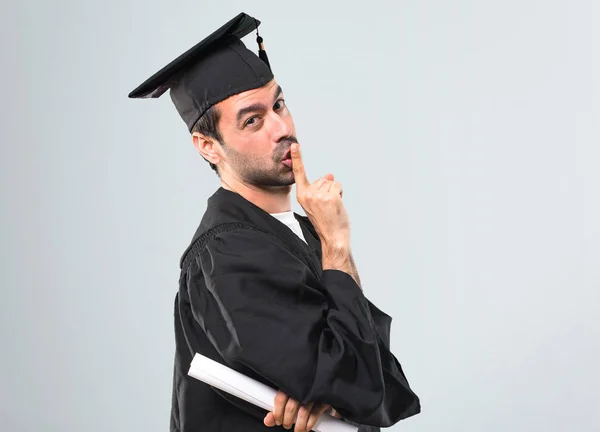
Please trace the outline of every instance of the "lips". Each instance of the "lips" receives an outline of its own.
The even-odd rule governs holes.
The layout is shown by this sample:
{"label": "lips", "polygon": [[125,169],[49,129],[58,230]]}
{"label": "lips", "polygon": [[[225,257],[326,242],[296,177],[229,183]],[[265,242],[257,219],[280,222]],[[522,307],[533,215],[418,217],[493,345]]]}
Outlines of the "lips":
{"label": "lips", "polygon": [[289,150],[285,152],[282,159],[282,163],[288,167],[291,168],[292,164],[291,157],[291,151]]}

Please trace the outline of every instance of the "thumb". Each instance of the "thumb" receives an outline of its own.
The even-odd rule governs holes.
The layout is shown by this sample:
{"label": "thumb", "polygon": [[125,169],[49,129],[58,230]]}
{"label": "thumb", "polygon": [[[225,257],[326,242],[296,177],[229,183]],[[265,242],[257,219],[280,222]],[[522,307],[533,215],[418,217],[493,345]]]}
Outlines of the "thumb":
{"label": "thumb", "polygon": [[271,427],[275,426],[275,422],[274,417],[272,412],[269,412],[265,417],[263,421],[263,422],[265,425],[266,426]]}

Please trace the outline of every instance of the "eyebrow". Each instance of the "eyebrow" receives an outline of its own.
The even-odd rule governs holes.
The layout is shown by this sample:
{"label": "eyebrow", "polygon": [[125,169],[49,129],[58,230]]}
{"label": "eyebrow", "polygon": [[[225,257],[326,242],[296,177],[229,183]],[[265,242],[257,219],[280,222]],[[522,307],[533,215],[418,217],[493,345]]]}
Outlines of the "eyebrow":
{"label": "eyebrow", "polygon": [[246,114],[253,112],[266,110],[266,106],[264,104],[256,103],[243,108],[239,110],[236,117],[237,121],[238,124]]}
{"label": "eyebrow", "polygon": [[274,103],[277,100],[282,93],[283,91],[281,87],[281,86],[278,85],[277,89],[274,96]]}
{"label": "eyebrow", "polygon": [[[256,103],[248,106],[241,109],[237,112],[236,120],[238,124],[246,114],[259,111],[263,111],[267,109],[265,105],[260,103]],[[274,103],[279,97],[283,91],[279,84],[274,95]]]}

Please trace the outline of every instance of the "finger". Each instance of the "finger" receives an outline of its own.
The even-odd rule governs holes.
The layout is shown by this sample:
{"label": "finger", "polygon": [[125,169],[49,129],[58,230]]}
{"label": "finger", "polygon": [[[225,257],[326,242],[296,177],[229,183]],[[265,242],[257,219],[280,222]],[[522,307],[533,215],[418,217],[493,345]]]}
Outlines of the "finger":
{"label": "finger", "polygon": [[295,423],[294,432],[308,432],[307,426],[308,422],[314,404],[312,402],[308,404],[300,407]]}
{"label": "finger", "polygon": [[330,182],[329,181],[325,175],[324,177],[320,178],[317,180],[311,185],[312,189],[317,190],[319,190],[326,182]]}
{"label": "finger", "polygon": [[308,430],[312,430],[318,420],[322,414],[332,407],[331,406],[327,404],[319,404],[314,406],[309,419],[307,426]]}
{"label": "finger", "polygon": [[308,422],[307,427],[308,430],[312,430],[312,429],[322,414],[326,411],[331,408],[331,406],[327,404],[319,404],[314,406],[312,411]]}
{"label": "finger", "polygon": [[310,184],[306,176],[305,169],[302,159],[299,144],[295,143],[291,145],[291,152],[292,168],[294,175],[296,185],[298,190],[302,190],[308,187]]}
{"label": "finger", "polygon": [[340,196],[340,198],[343,194],[343,192],[341,184],[338,182],[332,182],[332,183],[331,187],[329,191],[332,193],[338,193]]}
{"label": "finger", "polygon": [[284,410],[288,401],[288,395],[283,392],[279,391],[278,392],[275,397],[273,415],[275,421],[277,425],[281,425],[283,421]]}
{"label": "finger", "polygon": [[286,429],[290,429],[295,422],[300,405],[299,402],[292,398],[289,398],[285,408],[283,421],[283,425]]}
{"label": "finger", "polygon": [[264,424],[269,427],[272,427],[276,425],[274,417],[272,412],[267,413],[267,414],[264,419]]}
{"label": "finger", "polygon": [[331,411],[331,415],[336,418],[342,418],[341,414],[339,414],[332,406]]}
{"label": "finger", "polygon": [[324,191],[328,191],[330,189],[333,182],[329,180],[323,180],[325,181],[321,182],[319,186],[315,188],[318,190]]}

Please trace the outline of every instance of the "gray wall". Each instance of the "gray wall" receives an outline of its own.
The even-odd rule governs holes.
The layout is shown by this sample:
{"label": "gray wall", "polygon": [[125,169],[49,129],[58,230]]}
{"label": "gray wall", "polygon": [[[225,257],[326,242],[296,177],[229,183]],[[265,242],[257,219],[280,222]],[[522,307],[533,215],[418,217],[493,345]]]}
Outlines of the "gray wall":
{"label": "gray wall", "polygon": [[399,431],[598,431],[600,247],[600,94],[600,7],[597,0],[343,2],[335,6],[323,1],[283,2],[33,1],[3,1],[0,15],[1,75],[1,282],[0,431],[164,431],[168,428],[173,350],[172,305],[178,278],[178,260],[195,229],[218,180],[193,149],[189,135],[167,96],[151,101],[128,100],[126,94],[155,71],[242,10],[259,18],[272,64],[295,118],[311,179],[332,171],[342,183],[353,228],[353,247],[365,289],[372,301],[394,317],[392,347],[423,403],[423,413],[392,428]]}

